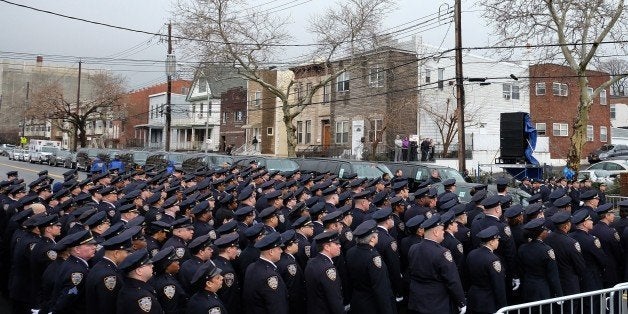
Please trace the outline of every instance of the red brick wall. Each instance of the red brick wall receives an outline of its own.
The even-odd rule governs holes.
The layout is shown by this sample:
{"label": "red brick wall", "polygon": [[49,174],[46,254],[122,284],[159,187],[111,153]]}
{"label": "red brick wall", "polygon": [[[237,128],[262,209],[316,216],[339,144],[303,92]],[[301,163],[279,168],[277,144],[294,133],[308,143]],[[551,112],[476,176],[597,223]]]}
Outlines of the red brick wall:
{"label": "red brick wall", "polygon": [[[234,149],[239,147],[245,143],[245,130],[241,128],[246,122],[247,104],[246,89],[242,87],[238,87],[236,88],[232,88],[221,95],[221,125],[220,129],[221,141],[221,147],[225,147],[230,144],[233,145]],[[242,120],[236,122],[236,115],[238,111],[242,112]],[[226,123],[224,120],[224,115],[226,112]]]}
{"label": "red brick wall", "polygon": [[[549,139],[550,154],[552,159],[563,159],[567,157],[575,119],[579,102],[580,93],[577,79],[574,72],[569,67],[551,64],[530,65],[530,114],[533,123],[546,123],[546,135]],[[586,158],[589,153],[604,144],[600,139],[600,126],[607,126],[607,139],[606,143],[610,143],[610,133],[611,129],[610,118],[610,93],[607,87],[607,105],[601,105],[599,96],[594,98],[590,111],[588,125],[593,125],[593,141],[587,142],[584,147],[582,158]],[[595,89],[609,79],[609,74],[595,71],[588,71],[589,86]],[[553,123],[568,123],[568,136],[553,136]],[[553,95],[552,86],[554,82],[568,85],[568,97]],[[537,82],[545,82],[546,90],[545,95],[536,95],[536,86]]]}

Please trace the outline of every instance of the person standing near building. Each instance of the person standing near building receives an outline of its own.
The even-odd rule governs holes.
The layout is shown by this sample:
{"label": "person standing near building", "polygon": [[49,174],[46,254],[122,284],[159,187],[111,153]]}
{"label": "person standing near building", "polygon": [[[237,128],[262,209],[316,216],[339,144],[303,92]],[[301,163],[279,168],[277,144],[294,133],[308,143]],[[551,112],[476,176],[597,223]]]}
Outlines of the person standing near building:
{"label": "person standing near building", "polygon": [[402,159],[402,147],[403,143],[400,137],[400,135],[396,135],[395,141],[394,142],[395,146],[394,151],[394,161],[397,162],[401,161]]}

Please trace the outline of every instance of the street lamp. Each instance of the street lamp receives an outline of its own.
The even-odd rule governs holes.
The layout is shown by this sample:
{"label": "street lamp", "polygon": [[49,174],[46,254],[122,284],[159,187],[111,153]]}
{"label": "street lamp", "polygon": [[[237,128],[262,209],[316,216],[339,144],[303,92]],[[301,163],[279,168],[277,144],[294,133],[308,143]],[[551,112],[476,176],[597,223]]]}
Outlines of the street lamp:
{"label": "street lamp", "polygon": [[166,118],[165,124],[166,131],[165,148],[166,152],[170,150],[170,144],[171,122],[171,100],[172,82],[171,77],[175,74],[176,70],[176,60],[175,55],[171,53],[167,55],[165,66],[166,66],[167,83],[166,106]]}

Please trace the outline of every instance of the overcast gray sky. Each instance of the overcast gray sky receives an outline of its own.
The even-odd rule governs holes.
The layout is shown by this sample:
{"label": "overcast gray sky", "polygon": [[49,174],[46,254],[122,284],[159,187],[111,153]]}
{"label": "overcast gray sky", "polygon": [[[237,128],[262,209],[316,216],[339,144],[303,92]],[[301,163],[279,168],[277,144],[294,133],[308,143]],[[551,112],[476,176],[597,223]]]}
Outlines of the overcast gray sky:
{"label": "overcast gray sky", "polygon": [[[44,64],[57,63],[76,66],[79,58],[83,58],[85,68],[99,68],[110,69],[126,77],[128,87],[133,89],[163,82],[165,78],[163,62],[137,61],[138,60],[165,60],[166,44],[154,36],[100,26],[56,16],[0,2],[0,59],[10,59],[18,62],[35,60],[35,55],[44,55]],[[169,18],[173,0],[108,0],[104,1],[82,0],[56,0],[52,1],[10,0],[14,2],[66,15],[144,31],[166,33],[166,24]],[[297,41],[303,43],[311,42],[305,31],[308,17],[337,2],[329,0],[249,0],[249,6],[264,10],[272,10],[279,14],[289,14],[293,23],[294,34]],[[397,8],[384,22],[384,29],[409,27],[416,19],[442,11],[453,10],[454,0],[398,0]],[[463,0],[463,46],[483,46],[489,44],[488,36],[490,32],[481,16],[480,8],[469,0]],[[433,29],[416,28],[399,36],[407,41],[414,34],[423,38],[423,42],[446,49],[454,47],[454,24],[441,23],[442,25],[433,24],[428,27]],[[177,53],[177,60],[190,60],[185,56]],[[113,58],[117,60],[96,60],[92,58]]]}

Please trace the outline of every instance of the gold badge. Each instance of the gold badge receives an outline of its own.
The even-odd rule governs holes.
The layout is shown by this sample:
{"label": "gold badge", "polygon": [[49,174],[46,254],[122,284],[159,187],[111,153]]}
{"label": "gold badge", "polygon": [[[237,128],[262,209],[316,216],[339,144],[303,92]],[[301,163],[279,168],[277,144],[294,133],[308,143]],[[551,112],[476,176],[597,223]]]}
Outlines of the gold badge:
{"label": "gold badge", "polygon": [[397,245],[396,241],[392,241],[390,245],[392,250],[396,252],[397,250]]}
{"label": "gold badge", "polygon": [[327,269],[326,274],[329,279],[333,281],[337,280],[336,279],[336,269],[334,268],[329,268],[331,269]]}
{"label": "gold badge", "polygon": [[56,260],[57,256],[57,252],[53,250],[49,250],[46,254],[49,259],[52,260]]}
{"label": "gold badge", "polygon": [[549,251],[548,249],[548,254],[550,258],[555,260],[555,254],[553,250],[554,249],[550,249]]}
{"label": "gold badge", "polygon": [[83,274],[79,272],[76,272],[71,274],[71,281],[75,286],[81,283],[81,282],[83,278]]}
{"label": "gold badge", "polygon": [[208,314],[221,314],[221,311],[219,307],[214,307],[210,309],[209,308]]}
{"label": "gold badge", "polygon": [[492,264],[493,268],[499,273],[501,272],[501,265],[500,261],[494,261]]}
{"label": "gold badge", "polygon": [[620,241],[620,237],[618,233],[616,232],[615,231],[614,236],[617,241]]}
{"label": "gold badge", "polygon": [[464,251],[463,246],[461,243],[458,243],[457,246],[458,251],[461,253],[465,252]]}
{"label": "gold badge", "polygon": [[581,248],[579,242],[575,242],[574,245],[575,247],[578,252],[581,252]]}
{"label": "gold badge", "polygon": [[445,259],[449,261],[449,262],[453,262],[453,258],[449,250],[448,250],[444,252],[444,255]]}
{"label": "gold badge", "polygon": [[175,254],[176,254],[178,258],[182,258],[184,256],[185,252],[185,248],[181,247],[175,250]]}
{"label": "gold badge", "polygon": [[351,231],[347,231],[346,233],[345,231],[345,237],[348,241],[352,241],[353,239],[353,235]]}
{"label": "gold badge", "polygon": [[150,297],[145,297],[138,300],[138,304],[141,310],[148,313],[151,310],[152,306],[152,301]]}
{"label": "gold badge", "polygon": [[504,230],[505,235],[509,237],[511,236],[511,231],[509,227],[510,226],[505,226],[503,232]]}
{"label": "gold badge", "polygon": [[116,276],[108,276],[104,278],[104,284],[107,289],[111,291],[113,291],[116,285],[117,281]]}
{"label": "gold badge", "polygon": [[295,276],[297,271],[296,265],[294,264],[289,264],[287,268],[289,273],[291,276]]}
{"label": "gold badge", "polygon": [[269,278],[268,277],[267,282],[268,285],[271,289],[276,290],[278,287],[278,280],[277,276],[273,276]]}
{"label": "gold badge", "polygon": [[227,273],[225,274],[224,275],[224,282],[227,287],[231,287],[233,284],[235,280],[235,277],[233,273]]}
{"label": "gold badge", "polygon": [[163,288],[164,295],[169,299],[172,299],[174,296],[176,292],[176,289],[174,285],[168,285]]}
{"label": "gold badge", "polygon": [[597,248],[601,248],[601,244],[598,238],[595,238],[594,241],[594,243]]}
{"label": "gold badge", "polygon": [[380,268],[382,267],[382,263],[381,258],[380,256],[377,256],[373,258],[373,262],[376,267]]}

